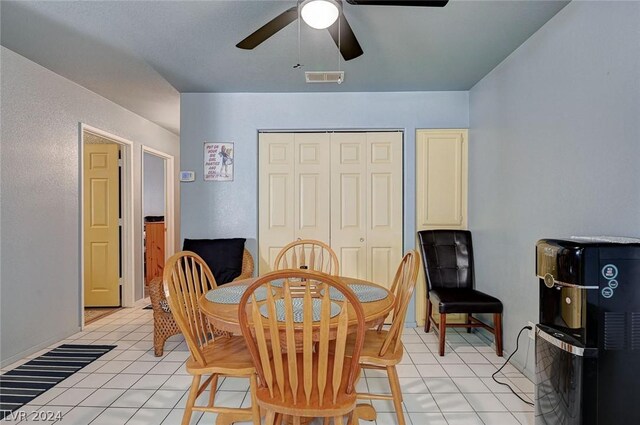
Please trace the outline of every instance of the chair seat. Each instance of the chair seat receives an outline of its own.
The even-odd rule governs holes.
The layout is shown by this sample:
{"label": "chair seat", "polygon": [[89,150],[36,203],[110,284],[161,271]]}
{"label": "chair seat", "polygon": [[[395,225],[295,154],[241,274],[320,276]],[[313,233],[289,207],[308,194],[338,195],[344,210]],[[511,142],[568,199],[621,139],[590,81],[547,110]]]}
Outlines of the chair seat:
{"label": "chair seat", "polygon": [[474,289],[464,288],[440,288],[429,291],[429,298],[438,305],[439,313],[443,314],[456,313],[502,313],[503,307],[501,301],[494,297]]}
{"label": "chair seat", "polygon": [[[403,347],[401,343],[396,352],[393,352],[392,347],[387,350],[384,356],[380,356],[381,349],[388,335],[388,330],[377,331],[373,329],[365,331],[365,337],[361,353],[360,360],[360,365],[389,366],[397,365],[402,360],[403,354]],[[355,334],[351,334],[347,340],[346,351],[347,355],[351,355],[355,341]]]}
{"label": "chair seat", "polygon": [[242,336],[233,336],[228,338],[224,337],[217,338],[207,346],[202,349],[206,364],[203,368],[191,355],[187,360],[186,365],[187,370],[190,374],[225,373],[233,375],[248,375],[255,372],[254,364],[244,339]]}
{"label": "chair seat", "polygon": [[[338,392],[337,401],[333,401],[332,376],[334,358],[333,354],[328,356],[328,363],[325,390],[323,396],[319,395],[317,384],[318,380],[318,364],[317,353],[313,357],[313,379],[311,383],[312,391],[308,404],[305,396],[304,385],[303,353],[296,353],[297,377],[298,384],[296,400],[294,404],[294,398],[289,385],[289,373],[287,356],[283,356],[285,392],[283,402],[278,386],[274,381],[273,396],[271,396],[268,387],[259,387],[256,393],[258,404],[263,408],[287,415],[306,417],[333,417],[347,414],[354,409],[356,402],[355,384],[351,394],[346,394],[346,387],[350,370],[350,362],[345,361],[342,372],[342,377]],[[359,375],[360,369],[355,373]]]}

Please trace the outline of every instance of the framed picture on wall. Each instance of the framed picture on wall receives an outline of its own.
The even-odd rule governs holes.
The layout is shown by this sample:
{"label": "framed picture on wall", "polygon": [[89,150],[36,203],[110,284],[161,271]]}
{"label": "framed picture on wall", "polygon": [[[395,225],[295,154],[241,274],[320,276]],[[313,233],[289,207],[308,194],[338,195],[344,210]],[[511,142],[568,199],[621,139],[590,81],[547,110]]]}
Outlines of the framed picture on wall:
{"label": "framed picture on wall", "polygon": [[234,177],[234,142],[208,142],[204,141],[204,181],[233,181]]}

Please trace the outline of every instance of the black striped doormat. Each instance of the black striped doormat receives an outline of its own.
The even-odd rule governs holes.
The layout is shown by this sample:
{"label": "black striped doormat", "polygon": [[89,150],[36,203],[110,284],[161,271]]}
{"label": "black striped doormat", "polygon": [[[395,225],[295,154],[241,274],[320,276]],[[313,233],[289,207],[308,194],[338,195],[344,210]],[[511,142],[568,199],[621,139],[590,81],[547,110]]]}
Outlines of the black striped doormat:
{"label": "black striped doormat", "polygon": [[0,420],[32,400],[60,382],[115,348],[115,345],[84,345],[64,344],[5,373],[0,376]]}

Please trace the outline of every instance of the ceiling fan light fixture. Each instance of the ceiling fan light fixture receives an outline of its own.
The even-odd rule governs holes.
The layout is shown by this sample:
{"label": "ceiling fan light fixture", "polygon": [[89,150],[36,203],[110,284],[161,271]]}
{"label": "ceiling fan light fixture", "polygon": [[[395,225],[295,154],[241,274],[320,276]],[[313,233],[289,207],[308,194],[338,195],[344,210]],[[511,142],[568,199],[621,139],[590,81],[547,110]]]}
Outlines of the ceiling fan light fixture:
{"label": "ceiling fan light fixture", "polygon": [[331,26],[338,19],[340,12],[339,2],[332,0],[305,0],[300,5],[300,13],[304,21],[313,28],[318,29],[325,29]]}

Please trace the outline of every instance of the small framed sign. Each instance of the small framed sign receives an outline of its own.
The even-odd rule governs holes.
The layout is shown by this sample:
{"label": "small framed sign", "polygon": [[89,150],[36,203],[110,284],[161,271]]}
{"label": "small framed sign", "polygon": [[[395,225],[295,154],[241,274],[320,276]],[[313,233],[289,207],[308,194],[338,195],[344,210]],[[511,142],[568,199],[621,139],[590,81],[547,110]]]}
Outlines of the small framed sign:
{"label": "small framed sign", "polygon": [[233,181],[234,175],[234,142],[224,142],[216,143],[204,142],[204,181]]}

